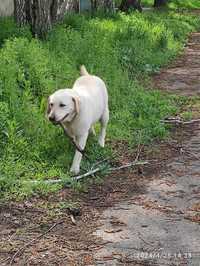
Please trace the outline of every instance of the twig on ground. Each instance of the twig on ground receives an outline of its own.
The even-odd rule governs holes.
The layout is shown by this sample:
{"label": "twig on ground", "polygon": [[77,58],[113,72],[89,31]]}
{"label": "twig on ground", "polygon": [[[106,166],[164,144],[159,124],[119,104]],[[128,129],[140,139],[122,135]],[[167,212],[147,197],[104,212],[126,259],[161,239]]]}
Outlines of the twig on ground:
{"label": "twig on ground", "polygon": [[92,175],[102,170],[103,169],[99,167],[93,170],[91,170],[84,174],[78,176],[74,176],[72,179],[76,181],[88,176]]}
{"label": "twig on ground", "polygon": [[200,159],[199,156],[192,152],[188,150],[186,150],[182,148],[181,151],[183,153],[185,153],[189,155],[190,157],[190,155],[196,159],[199,160]]}
{"label": "twig on ground", "polygon": [[[124,169],[129,168],[135,166],[146,165],[150,163],[147,161],[137,161],[137,160],[130,163],[117,167],[108,168],[107,171],[110,172],[118,171]],[[74,176],[72,179],[72,180],[77,181],[84,178],[92,175],[103,170],[105,168],[100,167],[98,167],[94,169],[89,171],[86,173],[78,176]],[[64,180],[62,179],[56,179],[52,180],[48,180],[42,181],[35,180],[25,181],[27,182],[36,184],[40,182],[42,182],[46,184],[56,184],[64,182]]]}
{"label": "twig on ground", "polygon": [[169,119],[161,120],[161,122],[170,124],[174,124],[187,125],[194,123],[196,123],[200,122],[200,119],[196,119],[187,121],[184,121],[180,119],[172,118],[167,118]]}
{"label": "twig on ground", "polygon": [[9,264],[10,266],[12,265],[14,261],[17,256],[22,254],[22,253],[25,249],[36,241],[40,239],[47,234],[58,225],[64,222],[65,221],[60,221],[60,222],[53,224],[48,230],[37,237],[28,242],[16,251],[14,255],[12,257]]}
{"label": "twig on ground", "polygon": [[186,121],[182,123],[185,124],[185,125],[195,123],[200,122],[200,119],[193,119],[195,120]]}
{"label": "twig on ground", "polygon": [[137,149],[137,153],[136,156],[135,161],[138,161],[142,150],[144,146],[145,145],[141,145],[139,142]]}
{"label": "twig on ground", "polygon": [[86,154],[84,149],[81,148],[69,134],[66,129],[62,124],[63,123],[59,123],[63,130],[65,135],[68,137],[76,149],[84,156],[89,160],[89,158]]}
{"label": "twig on ground", "polygon": [[120,170],[131,167],[136,166],[149,164],[149,162],[147,161],[136,161],[138,160],[135,161],[121,166],[108,169],[108,171],[112,172],[115,171]]}
{"label": "twig on ground", "polygon": [[73,216],[71,213],[70,218],[72,222],[72,224],[76,225],[76,221],[74,215]]}
{"label": "twig on ground", "polygon": [[[56,184],[64,182],[64,180],[62,179],[54,179],[50,180],[43,180],[45,181],[37,180],[32,180],[26,181],[26,182],[34,184],[40,183],[41,181],[41,183],[50,184]],[[72,180],[77,181],[80,179],[84,178],[85,177],[90,176],[102,170],[103,169],[99,167],[97,168],[96,168],[87,172],[87,173],[77,176],[72,177]]]}
{"label": "twig on ground", "polygon": [[8,261],[10,258],[10,257],[7,258],[0,261],[0,265],[4,265],[4,263]]}

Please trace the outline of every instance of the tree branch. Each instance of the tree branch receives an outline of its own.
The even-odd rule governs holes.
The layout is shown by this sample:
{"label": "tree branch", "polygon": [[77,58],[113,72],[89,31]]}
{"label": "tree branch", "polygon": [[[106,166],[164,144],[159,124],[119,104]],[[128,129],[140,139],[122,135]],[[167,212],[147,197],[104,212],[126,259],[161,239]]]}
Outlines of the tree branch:
{"label": "tree branch", "polygon": [[[117,167],[108,168],[107,172],[108,171],[110,173],[116,171],[118,171],[135,166],[146,165],[150,163],[147,161],[133,161],[133,162]],[[84,178],[92,175],[103,170],[103,168],[102,167],[98,167],[94,169],[89,171],[84,174],[72,177],[72,180],[77,181]],[[36,183],[42,182],[46,184],[58,184],[63,182],[63,179],[56,179],[52,180],[43,180],[45,181],[31,180],[25,182],[31,183],[38,184]]]}

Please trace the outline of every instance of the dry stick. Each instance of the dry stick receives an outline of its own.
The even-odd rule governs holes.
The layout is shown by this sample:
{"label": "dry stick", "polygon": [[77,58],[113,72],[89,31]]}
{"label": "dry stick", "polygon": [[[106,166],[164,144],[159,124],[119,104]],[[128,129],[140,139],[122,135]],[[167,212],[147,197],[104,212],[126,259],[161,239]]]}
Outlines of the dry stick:
{"label": "dry stick", "polygon": [[11,266],[13,263],[18,254],[20,254],[20,252],[23,252],[26,248],[37,240],[38,240],[44,236],[48,233],[54,228],[58,225],[64,222],[65,221],[61,221],[59,222],[54,224],[45,232],[34,239],[33,239],[30,241],[26,243],[26,244],[16,251],[16,252],[12,257],[9,264]]}
{"label": "dry stick", "polygon": [[71,220],[73,225],[76,225],[76,221],[74,217],[75,216],[71,214],[70,217]]}
{"label": "dry stick", "polygon": [[[33,180],[27,181],[25,182],[36,184],[40,182],[47,184],[53,184],[62,183],[63,181],[63,179],[54,179],[52,180],[47,180],[43,181]],[[101,167],[100,169],[99,167],[93,170],[90,170],[90,171],[84,174],[77,176],[72,177],[72,179],[76,181],[82,178],[95,174],[97,172],[101,171]]]}
{"label": "dry stick", "polygon": [[6,262],[10,259],[10,257],[7,258],[0,261],[0,265],[4,265],[2,264]]}
{"label": "dry stick", "polygon": [[76,181],[88,176],[92,175],[102,170],[101,169],[100,167],[97,168],[93,170],[90,170],[90,171],[84,174],[78,176],[74,176],[72,179]]}
{"label": "dry stick", "polygon": [[195,123],[200,122],[200,119],[191,120],[189,121],[185,121],[185,122],[179,119],[172,119],[174,118],[170,119],[162,120],[160,121],[164,123],[174,124],[178,124],[185,125]]}
{"label": "dry stick", "polygon": [[[131,166],[144,165],[149,164],[149,162],[147,161],[135,161],[118,167],[109,168],[108,171],[109,172],[111,172],[121,170],[123,169],[133,167]],[[72,179],[75,181],[77,181],[85,177],[91,176],[92,175],[96,173],[101,171],[102,169],[103,168],[99,167],[92,170],[91,170],[84,174],[78,176],[74,176]],[[41,182],[48,184],[53,184],[62,183],[63,181],[63,179],[57,179],[53,180],[46,180]],[[42,181],[32,180],[31,180],[26,182],[32,183],[36,183],[35,184]]]}
{"label": "dry stick", "polygon": [[199,156],[195,154],[190,151],[183,149],[182,148],[182,152],[192,156],[198,160],[200,159]]}
{"label": "dry stick", "polygon": [[89,160],[89,157],[86,155],[85,150],[80,147],[69,134],[66,129],[62,124],[61,122],[60,125],[62,128],[65,134],[70,140],[77,150],[84,156]]}
{"label": "dry stick", "polygon": [[137,149],[137,153],[136,156],[135,161],[138,161],[139,158],[142,150],[144,146],[142,143],[142,146],[139,142]]}
{"label": "dry stick", "polygon": [[200,119],[196,119],[192,120],[183,122],[183,124],[187,124],[186,125],[188,124],[200,122]]}

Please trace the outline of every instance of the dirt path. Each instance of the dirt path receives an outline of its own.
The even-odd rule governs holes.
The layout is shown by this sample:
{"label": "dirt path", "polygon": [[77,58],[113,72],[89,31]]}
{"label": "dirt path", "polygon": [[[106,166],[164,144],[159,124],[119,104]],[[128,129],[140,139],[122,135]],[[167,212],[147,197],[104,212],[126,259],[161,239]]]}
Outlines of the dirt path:
{"label": "dirt path", "polygon": [[[173,138],[167,142],[154,143],[151,148],[142,152],[144,159],[153,159],[152,164],[143,168],[122,172],[105,179],[103,183],[98,185],[90,184],[89,189],[80,194],[64,188],[59,194],[41,198],[36,197],[22,203],[13,203],[0,205],[0,266],[9,265],[31,265],[50,266],[57,265],[62,266],[109,265],[116,266],[120,265],[143,266],[181,265],[200,266],[200,260],[200,160],[200,124],[174,129]],[[193,33],[183,55],[169,68],[162,71],[154,80],[156,87],[185,95],[198,95],[200,91],[200,33]],[[81,215],[76,217],[76,225],[73,224],[66,210],[71,201],[76,202],[81,210]],[[135,155],[127,155],[125,150],[122,150],[121,161],[134,159]],[[46,233],[52,225],[56,225],[52,230]],[[25,250],[19,250],[25,245]]]}
{"label": "dirt path", "polygon": [[154,77],[154,87],[167,91],[183,95],[192,96],[200,96],[200,32],[197,33],[193,33],[190,37],[185,50],[184,54],[179,57],[169,68],[161,70],[163,71]]}
{"label": "dirt path", "polygon": [[[151,179],[145,183],[145,191],[136,196],[130,197],[127,201],[120,203],[113,207],[105,210],[101,218],[102,224],[95,233],[109,243],[96,254],[97,265],[135,265],[138,263],[140,265],[189,265],[200,266],[200,230],[199,226],[200,218],[200,180],[199,176],[200,170],[200,158],[196,158],[200,153],[200,129],[196,128],[194,137],[193,135],[189,141],[182,142],[182,150],[189,152],[176,156],[170,160],[158,176],[151,175]],[[106,257],[110,262],[105,262]],[[174,147],[179,145],[175,142]]]}

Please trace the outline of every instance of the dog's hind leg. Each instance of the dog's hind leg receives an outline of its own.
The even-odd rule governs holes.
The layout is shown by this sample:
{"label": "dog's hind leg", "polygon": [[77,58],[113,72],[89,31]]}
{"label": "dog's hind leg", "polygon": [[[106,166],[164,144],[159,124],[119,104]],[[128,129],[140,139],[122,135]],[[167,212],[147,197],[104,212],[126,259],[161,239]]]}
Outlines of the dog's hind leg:
{"label": "dog's hind leg", "polygon": [[100,117],[101,129],[100,134],[98,140],[100,146],[103,147],[104,147],[105,143],[106,130],[109,119],[109,112],[108,108],[106,108],[101,118]]}

